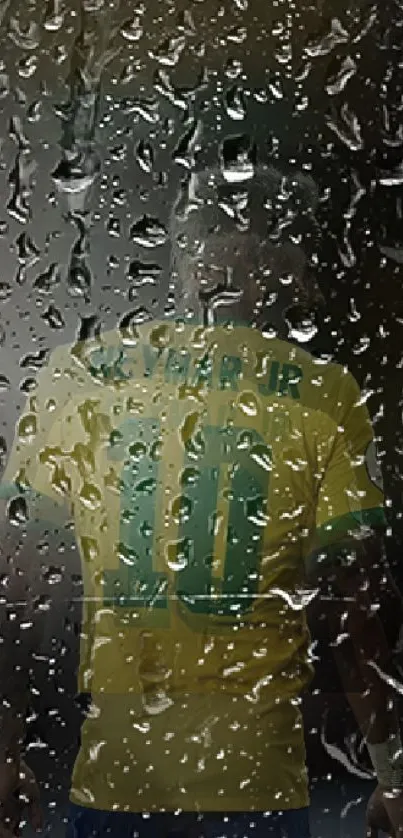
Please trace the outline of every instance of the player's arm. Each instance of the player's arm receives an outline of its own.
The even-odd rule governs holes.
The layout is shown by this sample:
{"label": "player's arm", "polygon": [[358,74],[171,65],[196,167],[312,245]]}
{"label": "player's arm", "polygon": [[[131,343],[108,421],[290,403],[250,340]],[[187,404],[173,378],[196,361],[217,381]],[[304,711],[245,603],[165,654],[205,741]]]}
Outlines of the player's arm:
{"label": "player's arm", "polygon": [[18,759],[25,734],[25,721],[30,689],[29,684],[34,655],[38,652],[43,636],[44,621],[46,614],[43,605],[46,592],[46,583],[42,575],[41,560],[38,549],[42,540],[51,539],[56,528],[63,526],[66,516],[63,508],[49,498],[32,492],[20,494],[17,487],[6,487],[0,486],[0,556],[1,566],[0,589],[0,745],[2,756],[8,756]]}
{"label": "player's arm", "polygon": [[64,481],[60,478],[60,471],[63,466],[63,454],[61,409],[67,388],[59,374],[54,385],[52,370],[58,365],[52,362],[39,373],[35,388],[29,395],[24,409],[17,422],[13,444],[0,485],[0,746],[3,757],[8,750],[17,755],[24,732],[24,723],[28,697],[28,681],[33,655],[40,645],[44,614],[40,596],[45,593],[45,584],[41,574],[41,565],[47,558],[40,556],[38,547],[41,540],[49,540],[51,550],[55,529],[68,520],[69,511]]}
{"label": "player's arm", "polygon": [[31,622],[33,610],[31,598],[33,591],[26,574],[31,565],[24,549],[23,528],[11,525],[9,501],[1,499],[0,506],[1,587],[0,592],[0,696],[1,700],[0,717],[0,745],[2,758],[15,757],[19,754],[25,728],[25,717],[28,700],[28,674],[30,662],[30,652],[27,647],[33,640],[32,632],[27,634],[22,638],[23,627]]}
{"label": "player's arm", "polygon": [[[312,567],[308,581],[318,588],[318,606],[326,617],[332,650],[346,696],[365,739],[379,779],[387,783],[389,766],[376,764],[376,750],[372,746],[387,742],[392,735],[399,737],[399,726],[391,675],[391,651],[380,615],[379,606],[380,593],[377,587],[378,573],[373,567],[382,567],[383,544],[381,535],[374,532],[361,541],[341,541],[338,552],[334,545],[330,552],[323,550],[315,572]],[[390,781],[399,779],[390,775]],[[403,785],[403,771],[402,773],[400,781]]]}
{"label": "player's arm", "polygon": [[380,617],[379,605],[382,597],[394,598],[401,612],[401,599],[391,580],[384,555],[383,533],[386,522],[383,511],[383,492],[381,476],[375,464],[372,431],[367,411],[361,402],[358,388],[351,376],[347,376],[339,402],[344,402],[344,414],[338,424],[318,496],[316,543],[306,563],[308,583],[318,588],[318,596],[328,624],[333,652],[347,698],[363,734],[379,781],[384,787],[403,786],[403,758],[394,766],[392,756],[401,746],[393,683],[390,677],[390,649]]}

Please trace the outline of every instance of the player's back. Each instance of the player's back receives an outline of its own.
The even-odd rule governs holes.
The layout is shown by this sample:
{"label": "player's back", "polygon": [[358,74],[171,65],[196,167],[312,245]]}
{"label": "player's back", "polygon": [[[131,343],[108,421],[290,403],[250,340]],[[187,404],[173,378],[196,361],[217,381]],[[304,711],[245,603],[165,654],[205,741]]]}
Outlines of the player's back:
{"label": "player's back", "polygon": [[[138,345],[122,347],[118,335],[108,335],[109,348],[86,350],[87,362],[97,382],[91,395],[94,422],[105,428],[101,432],[89,431],[82,419],[91,409],[79,394],[75,412],[69,403],[69,451],[81,441],[79,456],[84,461],[88,444],[94,456],[85,481],[83,462],[70,471],[70,479],[75,485],[71,495],[78,529],[85,523],[87,540],[97,532],[103,533],[98,545],[99,585],[91,593],[104,605],[106,622],[127,621],[126,643],[120,660],[113,643],[100,647],[94,674],[96,691],[123,678],[124,689],[133,688],[133,665],[125,666],[123,658],[133,652],[134,636],[144,652],[144,629],[152,630],[151,647],[158,635],[161,671],[170,671],[171,690],[197,690],[245,693],[269,671],[281,669],[307,637],[296,589],[304,580],[303,555],[314,525],[318,469],[315,436],[321,425],[318,406],[300,401],[304,373],[312,378],[313,365],[308,356],[285,343],[268,341],[248,328],[199,329],[156,324],[139,330]],[[204,653],[207,635],[216,638],[208,655]],[[140,666],[139,690],[145,686]],[[99,498],[90,514],[91,497]],[[267,639],[276,625],[276,638]],[[141,659],[140,646],[134,657]],[[271,646],[265,657],[263,647]]]}
{"label": "player's back", "polygon": [[[154,321],[126,334],[117,331],[56,352],[21,423],[22,431],[16,462],[23,466],[18,479],[69,503],[81,554],[85,589],[84,625],[80,667],[80,689],[91,693],[100,711],[84,724],[82,752],[76,767],[76,785],[96,741],[102,740],[106,761],[120,763],[122,740],[139,752],[133,727],[146,723],[149,739],[158,748],[169,730],[177,732],[165,754],[158,752],[156,789],[168,788],[166,775],[176,771],[177,799],[186,802],[180,783],[187,789],[189,807],[215,808],[211,797],[222,772],[218,760],[209,750],[209,768],[197,769],[207,754],[202,734],[207,719],[216,718],[214,753],[245,753],[247,740],[256,739],[249,756],[263,765],[240,793],[247,764],[233,765],[222,791],[222,808],[259,808],[273,754],[304,750],[295,702],[313,674],[307,655],[309,636],[303,609],[305,561],[322,527],[325,542],[333,537],[329,519],[342,520],[351,513],[319,491],[343,420],[353,409],[351,379],[336,365],[323,365],[298,348],[243,326],[208,327]],[[285,802],[288,808],[301,800],[304,771],[299,762]],[[123,802],[130,792],[129,780],[120,777],[121,794],[109,792]],[[140,794],[151,808],[156,791],[146,783]],[[36,437],[36,457],[24,457],[23,449]],[[93,771],[94,798],[104,795]],[[270,743],[263,747],[259,740],[271,726]],[[144,769],[155,754],[151,747],[144,755]],[[183,760],[184,742],[192,755]],[[282,776],[272,788],[284,788]],[[171,787],[166,800],[176,799]]]}

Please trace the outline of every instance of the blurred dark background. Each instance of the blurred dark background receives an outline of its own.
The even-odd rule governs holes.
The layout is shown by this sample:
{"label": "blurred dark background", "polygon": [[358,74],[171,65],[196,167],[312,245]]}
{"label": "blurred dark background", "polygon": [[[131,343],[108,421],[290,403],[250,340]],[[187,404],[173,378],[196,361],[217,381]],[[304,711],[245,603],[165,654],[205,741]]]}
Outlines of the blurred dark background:
{"label": "blurred dark background", "polygon": [[[169,243],[155,246],[145,232],[142,245],[134,242],[129,229],[147,214],[166,227],[170,207],[180,182],[193,165],[215,164],[227,155],[268,162],[285,172],[303,171],[315,178],[321,197],[318,218],[321,232],[316,271],[327,308],[316,335],[305,348],[348,365],[362,386],[373,421],[384,473],[389,524],[386,547],[395,578],[403,591],[402,546],[402,490],[403,446],[401,417],[403,347],[402,262],[403,130],[402,126],[403,6],[401,2],[332,0],[262,2],[258,0],[153,0],[143,3],[2,0],[0,39],[0,344],[1,452],[4,466],[29,383],[54,347],[101,326],[110,329],[127,314],[139,318],[143,309],[161,314],[169,301]],[[78,740],[80,712],[73,702],[80,626],[80,566],[71,536],[51,532],[40,549],[40,565],[47,566],[48,606],[44,645],[33,666],[33,707],[29,738],[31,756],[52,795],[65,794]],[[346,771],[324,743],[336,744],[344,754],[356,730],[342,695],[321,622],[311,626],[316,640],[317,674],[306,707],[308,759],[313,784]],[[142,285],[138,263],[150,261],[159,266],[155,283]]]}

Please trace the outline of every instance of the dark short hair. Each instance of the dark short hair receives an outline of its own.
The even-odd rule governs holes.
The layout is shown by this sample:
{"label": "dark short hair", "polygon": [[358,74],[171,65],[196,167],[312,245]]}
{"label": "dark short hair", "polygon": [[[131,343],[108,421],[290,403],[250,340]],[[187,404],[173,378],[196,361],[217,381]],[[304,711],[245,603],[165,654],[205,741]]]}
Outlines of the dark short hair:
{"label": "dark short hair", "polygon": [[319,198],[317,185],[311,176],[301,171],[291,171],[286,174],[273,166],[261,165],[255,166],[252,175],[239,180],[219,168],[193,171],[182,184],[171,214],[172,268],[178,278],[180,288],[186,283],[198,246],[214,232],[223,235],[238,230],[248,235],[279,244],[286,242],[299,246],[310,264],[314,263],[318,244],[319,228],[316,216]]}

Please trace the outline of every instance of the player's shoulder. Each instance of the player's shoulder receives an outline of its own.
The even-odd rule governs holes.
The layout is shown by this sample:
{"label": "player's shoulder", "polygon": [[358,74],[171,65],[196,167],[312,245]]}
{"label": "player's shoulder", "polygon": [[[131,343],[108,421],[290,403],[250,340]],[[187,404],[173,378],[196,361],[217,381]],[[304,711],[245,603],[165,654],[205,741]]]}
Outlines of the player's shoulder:
{"label": "player's shoulder", "polygon": [[[72,340],[55,347],[49,352],[46,362],[37,373],[35,384],[31,397],[36,411],[42,411],[45,404],[52,403],[52,415],[61,419],[61,415],[72,408],[73,404],[100,394],[100,389],[96,379],[92,372],[91,361],[95,356],[99,343],[96,338],[90,337],[84,340]],[[108,341],[113,342],[111,334],[107,332]]]}
{"label": "player's shoulder", "polygon": [[118,341],[117,330],[109,330],[99,334],[81,339],[71,340],[52,349],[48,356],[47,362],[40,372],[44,375],[60,376],[73,379],[81,374],[89,373],[91,368],[91,362],[95,357],[97,353],[106,352],[109,347],[116,346]]}
{"label": "player's shoulder", "polygon": [[281,363],[300,368],[305,388],[314,387],[317,392],[327,393],[327,397],[349,399],[359,398],[360,389],[356,380],[347,367],[332,360],[327,356],[321,356],[315,355],[297,343],[276,337],[268,336],[260,330],[244,324],[236,324],[230,328],[223,326],[210,327],[210,331],[217,337],[224,337],[224,346],[228,352],[233,347],[240,348],[243,344],[256,354],[267,354]]}
{"label": "player's shoulder", "polygon": [[347,366],[336,362],[325,356],[314,355],[302,347],[285,341],[277,341],[280,346],[279,352],[283,358],[286,354],[301,371],[301,383],[300,387],[302,399],[307,403],[320,406],[320,410],[324,410],[331,416],[336,417],[350,409],[361,400],[361,392],[359,384]]}

